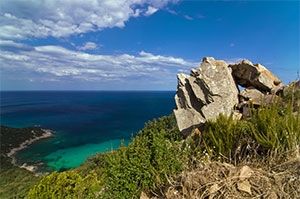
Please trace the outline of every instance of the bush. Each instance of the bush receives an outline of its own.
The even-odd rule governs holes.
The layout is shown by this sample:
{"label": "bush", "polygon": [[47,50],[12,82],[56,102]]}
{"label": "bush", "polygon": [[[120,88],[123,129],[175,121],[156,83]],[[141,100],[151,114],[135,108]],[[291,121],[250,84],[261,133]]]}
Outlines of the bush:
{"label": "bush", "polygon": [[132,140],[128,147],[122,147],[113,153],[106,156],[106,161],[105,172],[107,178],[103,197],[108,198],[139,198],[141,191],[144,190],[154,189],[167,181],[168,176],[173,175],[181,171],[183,166],[182,155],[179,142],[182,138],[174,122],[175,120],[173,116],[171,117],[164,117],[146,124],[145,128]]}
{"label": "bush", "polygon": [[54,172],[49,175],[45,176],[42,180],[29,191],[27,198],[37,199],[35,198],[44,199],[63,199],[84,198],[96,198],[97,194],[97,191],[99,191],[99,182],[95,173],[91,173],[84,178],[74,171],[67,171],[62,173]]}
{"label": "bush", "polygon": [[213,159],[222,158],[230,162],[244,159],[248,155],[265,157],[271,154],[275,155],[288,154],[288,152],[294,151],[299,152],[300,138],[300,117],[299,112],[294,112],[291,105],[283,106],[279,104],[274,104],[256,110],[252,110],[251,117],[247,120],[235,120],[231,117],[220,116],[214,121],[208,122],[205,127],[202,138],[202,147]]}
{"label": "bush", "polygon": [[277,104],[271,106],[260,109],[254,112],[250,120],[253,126],[252,129],[252,134],[257,142],[262,146],[273,152],[282,154],[283,153],[297,149],[298,149],[300,142],[300,117],[299,113],[293,112],[292,106],[290,105],[283,109],[282,107]]}

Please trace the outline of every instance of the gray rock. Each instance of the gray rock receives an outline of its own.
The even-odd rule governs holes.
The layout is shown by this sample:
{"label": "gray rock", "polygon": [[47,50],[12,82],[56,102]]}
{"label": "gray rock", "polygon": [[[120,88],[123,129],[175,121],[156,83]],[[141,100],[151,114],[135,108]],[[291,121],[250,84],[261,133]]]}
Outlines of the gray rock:
{"label": "gray rock", "polygon": [[232,69],[232,74],[237,84],[238,84],[246,88],[251,87],[253,87],[262,92],[270,92],[275,89],[276,91],[280,86],[282,84],[280,79],[273,74],[262,65],[258,64],[254,64],[248,60],[244,60],[239,63],[230,65]]}
{"label": "gray rock", "polygon": [[264,98],[264,94],[258,90],[252,87],[248,88],[247,88],[241,91],[239,95],[242,99],[239,101],[250,101],[254,104],[260,105],[261,103]]}
{"label": "gray rock", "polygon": [[191,71],[191,75],[189,76],[182,74],[178,74],[178,85],[175,100],[177,107],[174,112],[180,132],[181,131],[185,134],[190,133],[192,129],[200,126],[208,120],[213,120],[220,114],[228,115],[232,114],[234,106],[238,104],[238,89],[231,74],[231,70],[226,62],[213,59],[215,58],[207,57],[203,59],[200,67]]}

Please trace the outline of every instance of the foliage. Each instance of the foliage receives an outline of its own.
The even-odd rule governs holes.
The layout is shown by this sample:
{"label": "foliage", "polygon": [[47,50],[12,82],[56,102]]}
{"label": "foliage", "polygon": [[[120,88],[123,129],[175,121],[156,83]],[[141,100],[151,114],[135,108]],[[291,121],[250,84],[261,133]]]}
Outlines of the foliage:
{"label": "foliage", "polygon": [[106,189],[103,196],[105,198],[139,198],[141,191],[152,189],[166,182],[168,177],[177,173],[182,170],[183,162],[182,158],[183,154],[180,150],[179,142],[182,138],[176,126],[174,116],[170,117],[163,117],[157,120],[147,123],[144,129],[136,136],[128,147],[122,147],[110,155],[106,155],[106,162],[105,171],[107,179],[106,182]]}
{"label": "foliage", "polygon": [[300,117],[299,113],[293,112],[291,105],[289,105],[284,109],[277,105],[273,105],[256,111],[254,113],[250,120],[252,124],[252,133],[256,141],[262,146],[272,151],[282,153],[289,151],[294,150],[299,147],[300,141]]}
{"label": "foliage", "polygon": [[267,156],[271,154],[282,154],[299,149],[300,139],[300,117],[299,113],[293,111],[291,104],[284,107],[279,104],[275,104],[255,110],[252,110],[252,116],[247,120],[236,121],[231,117],[219,116],[216,121],[208,122],[204,130],[202,140],[204,148],[210,155],[213,158],[223,158],[230,161],[234,161],[245,158],[246,155],[252,155]]}
{"label": "foliage", "polygon": [[0,149],[1,147],[0,156],[0,198],[24,198],[29,190],[40,178],[36,176],[31,172],[25,169],[16,166],[12,164],[12,158],[7,157],[7,153],[12,149],[16,147],[19,147],[21,143],[25,142],[26,140],[31,139],[37,136],[41,136],[44,132],[39,128],[34,127],[22,128],[13,128],[4,126],[0,126]]}
{"label": "foliage", "polygon": [[282,96],[281,94],[284,104],[292,104],[294,111],[296,111],[300,109],[300,80],[290,83],[284,90],[283,89]]}
{"label": "foliage", "polygon": [[208,122],[205,128],[203,135],[203,142],[204,150],[212,157],[225,158],[230,161],[237,158],[236,155],[237,155],[236,151],[239,149],[244,148],[244,146],[250,142],[249,133],[249,123],[242,121],[235,120],[231,117],[228,117],[221,115],[215,121],[211,122],[213,121]]}
{"label": "foliage", "polygon": [[29,189],[36,183],[37,183],[40,178],[36,176],[31,172],[11,164],[11,159],[3,156],[1,158],[0,185],[0,198],[10,199],[11,198],[24,198],[26,195]]}
{"label": "foliage", "polygon": [[21,143],[25,142],[25,141],[44,134],[44,131],[40,128],[35,127],[21,128],[13,128],[1,125],[0,128],[0,137],[1,143],[0,141],[1,150],[1,154],[7,153],[8,152],[13,148],[19,147]]}
{"label": "foliage", "polygon": [[97,198],[97,192],[99,188],[100,181],[97,180],[97,175],[93,172],[83,178],[78,172],[72,171],[67,171],[62,173],[54,172],[49,175],[45,176],[42,180],[29,191],[27,198],[37,199],[35,198],[44,199],[63,199],[84,198]]}

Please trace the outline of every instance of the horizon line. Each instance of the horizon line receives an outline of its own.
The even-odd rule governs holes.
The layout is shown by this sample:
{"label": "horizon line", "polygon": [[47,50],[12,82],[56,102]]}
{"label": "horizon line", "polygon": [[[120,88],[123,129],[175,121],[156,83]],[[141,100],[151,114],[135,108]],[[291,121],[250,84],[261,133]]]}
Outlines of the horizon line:
{"label": "horizon line", "polygon": [[0,90],[0,92],[30,92],[28,91],[33,92],[38,92],[42,91],[49,92],[47,91],[54,92],[52,91],[59,92],[64,92],[68,91],[75,92],[73,91],[77,92],[81,92],[83,91],[90,92],[88,91],[98,92],[96,91],[101,92],[146,92],[144,91],[149,92],[154,92],[152,91],[159,92],[174,92],[177,90]]}

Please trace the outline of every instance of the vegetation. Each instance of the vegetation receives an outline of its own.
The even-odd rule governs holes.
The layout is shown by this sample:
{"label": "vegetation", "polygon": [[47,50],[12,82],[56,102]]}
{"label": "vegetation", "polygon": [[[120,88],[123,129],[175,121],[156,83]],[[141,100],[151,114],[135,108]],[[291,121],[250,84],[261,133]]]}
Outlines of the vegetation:
{"label": "vegetation", "polygon": [[96,198],[98,193],[97,192],[101,183],[97,179],[97,174],[92,172],[84,177],[81,176],[78,172],[72,171],[68,171],[66,172],[62,172],[60,173],[54,172],[49,175],[45,177],[40,181],[38,185],[34,186],[34,188],[30,190],[27,197],[30,198],[54,198],[52,199],[61,198],[69,199],[78,198]]}
{"label": "vegetation", "polygon": [[0,198],[6,199],[19,198],[24,198],[31,187],[39,181],[41,177],[36,176],[31,172],[11,164],[10,159],[5,157],[2,157],[2,163],[6,162],[5,163],[5,169],[1,164],[0,179]]}
{"label": "vegetation", "polygon": [[0,126],[0,137],[1,143],[0,141],[1,150],[1,154],[7,153],[8,152],[13,148],[20,146],[20,144],[24,142],[29,139],[39,136],[43,135],[44,132],[39,128],[35,127],[21,128],[13,128],[5,126]]}
{"label": "vegetation", "polygon": [[175,124],[175,120],[173,116],[169,117],[165,117],[148,123],[142,131],[136,136],[128,147],[122,147],[111,155],[108,155],[105,160],[106,164],[104,170],[106,178],[106,185],[104,195],[103,193],[104,198],[139,198],[141,191],[146,190],[153,189],[167,182],[168,176],[176,174],[182,170],[184,162],[184,155],[180,150],[180,144],[179,142],[182,138]]}
{"label": "vegetation", "polygon": [[278,104],[274,104],[269,106],[261,108],[257,110],[253,110],[250,118],[245,120],[235,120],[231,117],[220,116],[215,122],[209,122],[206,127],[203,134],[203,143],[202,145],[212,158],[222,158],[229,162],[242,160],[250,156],[267,157],[271,155],[276,156],[284,154],[292,154],[288,152],[299,150],[300,138],[300,114],[292,111],[291,104],[284,108]]}
{"label": "vegetation", "polygon": [[0,198],[24,198],[27,194],[28,191],[33,185],[39,181],[40,177],[35,176],[33,173],[22,168],[20,168],[12,164],[12,159],[6,156],[6,152],[7,153],[12,149],[19,146],[25,141],[34,137],[42,135],[44,132],[39,128],[13,128],[4,126],[0,126],[0,149],[1,147],[0,156]]}

